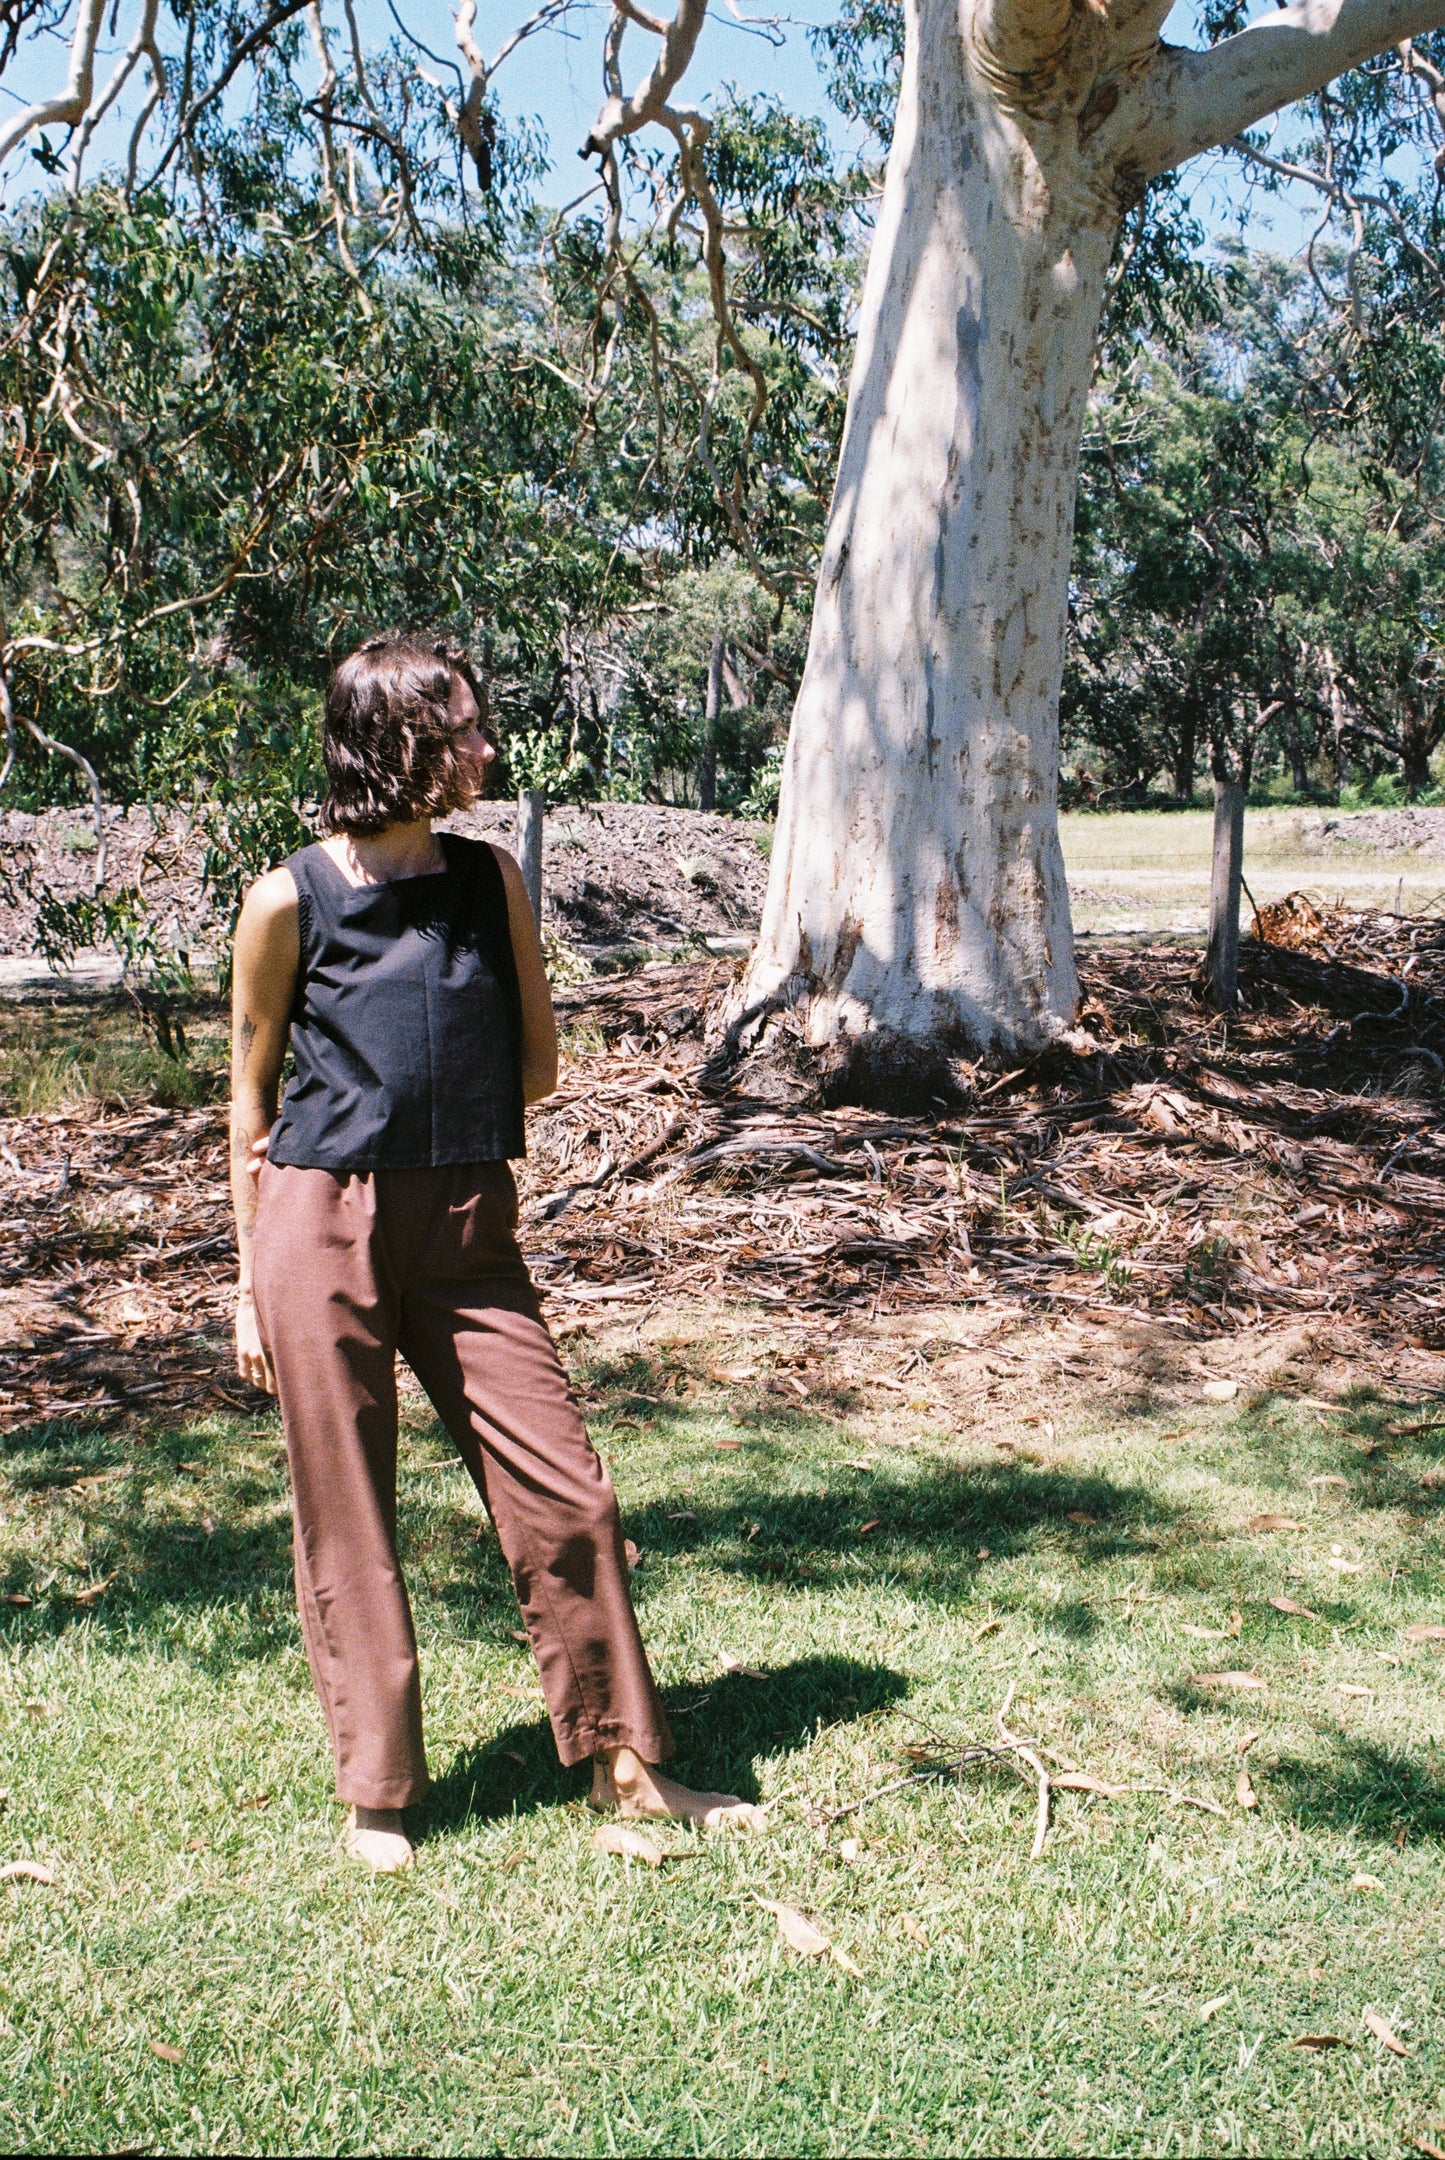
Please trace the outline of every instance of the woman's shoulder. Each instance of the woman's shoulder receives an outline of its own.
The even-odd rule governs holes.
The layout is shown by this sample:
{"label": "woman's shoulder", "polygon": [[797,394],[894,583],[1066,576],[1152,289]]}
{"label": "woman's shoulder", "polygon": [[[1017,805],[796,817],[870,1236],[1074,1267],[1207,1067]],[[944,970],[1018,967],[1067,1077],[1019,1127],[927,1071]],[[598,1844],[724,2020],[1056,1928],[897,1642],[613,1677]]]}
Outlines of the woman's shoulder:
{"label": "woman's shoulder", "polygon": [[299,904],[299,884],[289,862],[262,874],[251,886],[244,897],[242,912],[258,927],[296,915]]}
{"label": "woman's shoulder", "polygon": [[470,867],[484,876],[496,871],[506,883],[511,873],[520,878],[520,869],[514,857],[506,847],[495,841],[450,833],[439,835],[450,859],[460,866]]}

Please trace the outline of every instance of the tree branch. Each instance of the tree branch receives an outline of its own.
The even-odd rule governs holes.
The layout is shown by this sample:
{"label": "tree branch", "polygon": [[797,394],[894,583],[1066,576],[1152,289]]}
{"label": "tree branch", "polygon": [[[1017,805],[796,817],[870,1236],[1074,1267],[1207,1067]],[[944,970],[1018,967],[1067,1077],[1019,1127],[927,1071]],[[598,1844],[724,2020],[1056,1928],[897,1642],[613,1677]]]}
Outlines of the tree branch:
{"label": "tree branch", "polygon": [[1299,0],[1259,19],[1207,53],[1162,45],[1135,97],[1121,100],[1118,120],[1108,128],[1111,150],[1139,181],[1148,180],[1204,150],[1223,144],[1271,113],[1317,91],[1344,72],[1401,41],[1445,26],[1445,0]]}
{"label": "tree branch", "polygon": [[25,136],[49,124],[62,124],[72,129],[84,118],[93,97],[95,50],[105,10],[105,0],[82,0],[72,43],[66,90],[55,98],[38,101],[22,109],[0,132],[0,167]]}
{"label": "tree branch", "polygon": [[[618,88],[613,88],[583,147],[582,156],[601,154],[623,136],[631,135],[650,122],[663,120],[668,111],[668,99],[690,64],[706,16],[707,0],[680,0],[674,19],[663,27],[661,48],[652,70],[630,97],[624,98]],[[708,127],[701,115],[675,114],[672,120],[700,125],[705,133]],[[618,9],[613,24],[619,27],[624,19],[624,10]]]}

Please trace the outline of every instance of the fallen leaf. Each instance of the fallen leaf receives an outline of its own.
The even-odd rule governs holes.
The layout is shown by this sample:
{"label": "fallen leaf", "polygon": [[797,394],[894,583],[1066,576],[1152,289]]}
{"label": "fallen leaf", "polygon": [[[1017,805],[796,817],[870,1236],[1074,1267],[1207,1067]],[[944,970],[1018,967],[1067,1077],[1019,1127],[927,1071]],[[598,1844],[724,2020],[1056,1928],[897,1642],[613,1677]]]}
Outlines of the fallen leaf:
{"label": "fallen leaf", "polygon": [[1069,1770],[1052,1776],[1050,1780],[1052,1788],[1090,1793],[1112,1800],[1126,1795],[1130,1789],[1126,1786],[1114,1785],[1085,1772]]}
{"label": "fallen leaf", "polygon": [[1242,1768],[1237,1777],[1235,1789],[1236,1804],[1242,1809],[1251,1810],[1258,1806],[1257,1796],[1253,1788],[1248,1769]]}
{"label": "fallen leaf", "polygon": [[874,1518],[866,1522],[856,1530],[855,1535],[862,1537],[870,1534],[881,1524],[882,1518]]}
{"label": "fallen leaf", "polygon": [[109,1575],[73,1594],[72,1602],[78,1606],[87,1607],[94,1604],[117,1579],[119,1571],[112,1571]]}
{"label": "fallen leaf", "polygon": [[1081,1510],[1068,1511],[1066,1519],[1075,1524],[1087,1527],[1095,1526],[1097,1518]]}
{"label": "fallen leaf", "polygon": [[1348,1481],[1344,1476],[1336,1474],[1319,1474],[1310,1477],[1307,1482],[1312,1487],[1335,1487],[1348,1490]]}
{"label": "fallen leaf", "polygon": [[1408,2050],[1385,2020],[1371,2008],[1366,2008],[1361,2019],[1367,2030],[1390,2052],[1400,2057],[1406,2057]]}
{"label": "fallen leaf", "polygon": [[842,1841],[839,1848],[840,1856],[848,1865],[856,1864],[861,1851],[860,1841],[855,1837],[849,1837]]}
{"label": "fallen leaf", "polygon": [[28,1607],[32,1605],[33,1601],[31,1597],[22,1593],[10,1593],[5,1595],[4,1602],[17,1607]]}
{"label": "fallen leaf", "polygon": [[1180,1632],[1195,1639],[1212,1640],[1221,1640],[1228,1639],[1229,1631],[1221,1629],[1213,1629],[1191,1624],[1180,1624]]}
{"label": "fallen leaf", "polygon": [[997,1617],[984,1623],[974,1631],[972,1639],[976,1642],[995,1632],[1001,1630],[1004,1624],[1002,1620]]}
{"label": "fallen leaf", "polygon": [[598,1850],[627,1858],[636,1858],[654,1869],[660,1868],[665,1857],[663,1850],[651,1839],[644,1834],[620,1824],[608,1822],[602,1825],[595,1831],[592,1844]]}
{"label": "fallen leaf", "polygon": [[728,1384],[739,1384],[757,1377],[759,1368],[755,1365],[709,1368],[708,1377]]}
{"label": "fallen leaf", "polygon": [[530,1639],[524,1630],[508,1629],[507,1633],[509,1637],[520,1644],[527,1645]]}
{"label": "fallen leaf", "polygon": [[1367,1872],[1360,1871],[1353,1876],[1350,1887],[1357,1891],[1364,1891],[1385,1888],[1381,1879]]}
{"label": "fallen leaf", "polygon": [[1350,2045],[1348,2039],[1343,2036],[1326,2033],[1296,2035],[1291,2045],[1311,2051],[1326,2051],[1334,2048]]}
{"label": "fallen leaf", "polygon": [[1217,1803],[1204,1797],[1183,1793],[1178,1793],[1172,1796],[1179,1803],[1210,1813],[1223,1819],[1228,1819],[1226,1810]]}
{"label": "fallen leaf", "polygon": [[1260,1736],[1259,1730],[1252,1730],[1236,1742],[1237,1751],[1241,1756],[1245,1756]]}
{"label": "fallen leaf", "polygon": [[1404,1639],[1412,1642],[1445,1641],[1445,1626],[1426,1623],[1416,1623],[1404,1629]]}
{"label": "fallen leaf", "polygon": [[55,1886],[57,1879],[52,1870],[42,1863],[33,1860],[21,1859],[0,1866],[0,1882],[8,1880],[30,1880],[44,1885]]}
{"label": "fallen leaf", "polygon": [[624,1553],[629,1571],[634,1571],[640,1566],[642,1557],[640,1550],[632,1539],[628,1538],[624,1540]]}
{"label": "fallen leaf", "polygon": [[263,1791],[252,1797],[238,1800],[235,1804],[239,1811],[253,1810],[260,1811],[268,1807],[272,1797],[269,1792]]}
{"label": "fallen leaf", "polygon": [[668,1514],[667,1519],[674,1522],[691,1521],[697,1521],[696,1511],[689,1509],[685,1509]]}
{"label": "fallen leaf", "polygon": [[871,1472],[875,1465],[871,1459],[845,1459],[845,1466],[866,1473]]}
{"label": "fallen leaf", "polygon": [[811,1958],[828,1954],[832,1948],[831,1940],[795,1907],[776,1901],[759,1899],[757,1903],[774,1914],[780,1931],[789,1945],[801,1955]]}
{"label": "fallen leaf", "polygon": [[1227,2006],[1231,1999],[1230,1995],[1226,1994],[1212,1999],[1200,2007],[1199,2015],[1201,2023],[1207,2023],[1221,2009]]}
{"label": "fallen leaf", "polygon": [[527,1702],[538,1702],[544,1699],[539,1689],[511,1683],[498,1683],[497,1692],[511,1699]]}
{"label": "fallen leaf", "polygon": [[903,1932],[917,1945],[926,1949],[928,1945],[928,1937],[920,1924],[912,1915],[904,1914],[902,1918]]}
{"label": "fallen leaf", "polygon": [[1307,1407],[1332,1413],[1342,1411],[1343,1405],[1325,1400],[1306,1396],[1297,1399],[1298,1402]]}
{"label": "fallen leaf", "polygon": [[1421,2133],[1413,2140],[1413,2149],[1427,2156],[1429,2160],[1445,2160],[1445,2150]]}
{"label": "fallen leaf", "polygon": [[1287,1516],[1275,1514],[1262,1514],[1249,1519],[1246,1527],[1252,1532],[1297,1532],[1304,1528],[1303,1524]]}
{"label": "fallen leaf", "polygon": [[149,2045],[150,2051],[161,2060],[174,2065],[181,2065],[185,2059],[184,2051],[171,2044],[150,2038]]}
{"label": "fallen leaf", "polygon": [[767,1676],[763,1671],[749,1666],[729,1654],[724,1654],[720,1659],[720,1665],[723,1672],[752,1680],[764,1680]]}
{"label": "fallen leaf", "polygon": [[735,1451],[741,1448],[742,1442],[736,1439],[720,1439],[715,1442],[716,1448],[723,1451]]}
{"label": "fallen leaf", "polygon": [[1362,1572],[1364,1563],[1337,1556],[1329,1556],[1326,1561],[1326,1565],[1333,1571],[1343,1574],[1358,1574]]}
{"label": "fallen leaf", "polygon": [[1190,1676],[1191,1685],[1202,1688],[1245,1692],[1266,1690],[1267,1683],[1256,1675],[1239,1671],[1226,1671],[1214,1673],[1197,1673]]}
{"label": "fallen leaf", "polygon": [[828,1955],[844,1970],[854,1977],[863,1978],[861,1969],[798,1909],[777,1901],[759,1898],[755,1902],[775,1915],[779,1929],[790,1946],[802,1955],[810,1958]]}
{"label": "fallen leaf", "polygon": [[1225,1402],[1233,1399],[1239,1394],[1239,1381],[1227,1379],[1218,1379],[1205,1383],[1201,1390],[1202,1399],[1217,1402]]}
{"label": "fallen leaf", "polygon": [[1316,1622],[1321,1617],[1311,1609],[1287,1597],[1277,1596],[1269,1598],[1268,1603],[1278,1611],[1288,1615],[1306,1617]]}
{"label": "fallen leaf", "polygon": [[1364,1686],[1347,1683],[1335,1683],[1335,1691],[1352,1698],[1369,1699],[1373,1697],[1374,1690]]}
{"label": "fallen leaf", "polygon": [[1162,1433],[1158,1436],[1160,1443],[1175,1443],[1187,1436],[1187,1429],[1177,1429]]}

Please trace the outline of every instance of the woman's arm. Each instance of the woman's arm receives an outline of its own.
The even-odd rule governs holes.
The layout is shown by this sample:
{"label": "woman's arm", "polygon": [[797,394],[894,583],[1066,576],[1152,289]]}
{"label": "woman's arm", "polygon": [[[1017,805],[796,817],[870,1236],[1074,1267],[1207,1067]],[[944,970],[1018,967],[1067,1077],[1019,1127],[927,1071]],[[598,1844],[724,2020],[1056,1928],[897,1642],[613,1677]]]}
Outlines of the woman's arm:
{"label": "woman's arm", "polygon": [[296,886],[288,870],[276,870],[260,878],[247,895],[236,928],[233,958],[232,1095],[230,1125],[230,1172],[239,1261],[236,1327],[237,1369],[243,1379],[274,1394],[275,1382],[260,1342],[251,1287],[252,1235],[256,1209],[258,1153],[276,1117],[278,1084],[285,1054],[299,958],[299,910]]}
{"label": "woman's arm", "polygon": [[558,1083],[558,1040],[555,1016],[537,925],[518,863],[508,851],[490,842],[501,869],[507,898],[509,927],[521,998],[522,1020],[522,1070],[524,1101],[530,1105],[553,1093]]}

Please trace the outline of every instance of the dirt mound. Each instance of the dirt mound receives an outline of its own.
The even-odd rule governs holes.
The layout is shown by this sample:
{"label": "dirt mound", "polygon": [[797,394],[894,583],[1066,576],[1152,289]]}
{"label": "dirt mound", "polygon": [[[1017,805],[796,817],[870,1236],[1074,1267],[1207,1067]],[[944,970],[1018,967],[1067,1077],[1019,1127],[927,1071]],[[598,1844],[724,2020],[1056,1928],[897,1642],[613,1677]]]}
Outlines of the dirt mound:
{"label": "dirt mound", "polygon": [[[757,927],[768,870],[756,827],[710,813],[643,804],[561,806],[546,819],[544,843],[545,917],[565,938],[594,954],[611,948],[750,935]],[[170,939],[200,953],[215,947],[225,931],[202,881],[205,840],[192,821],[177,813],[138,809],[112,815],[108,827],[106,891],[139,884]],[[0,955],[25,955],[35,949],[36,905],[31,893],[47,887],[62,899],[87,895],[92,887],[96,838],[88,816],[78,809],[32,815],[14,812],[0,816]],[[447,822],[454,829],[512,843],[514,806],[496,802]]]}
{"label": "dirt mound", "polygon": [[1324,853],[1336,850],[1408,851],[1427,861],[1445,861],[1445,807],[1405,807],[1348,813],[1325,811],[1301,813],[1295,823],[1299,839],[1304,848]]}

